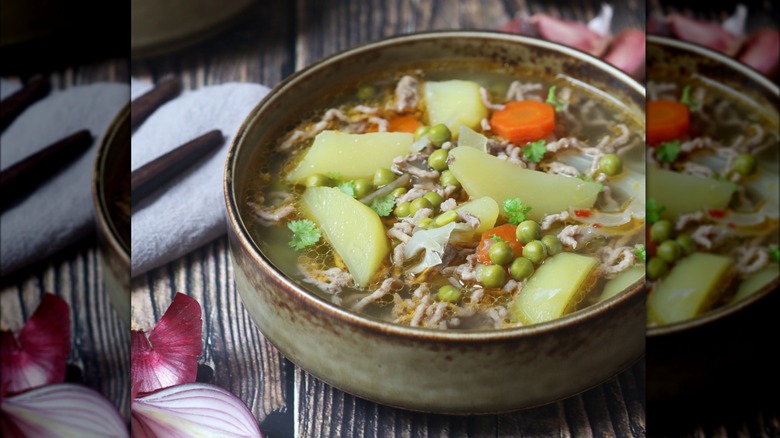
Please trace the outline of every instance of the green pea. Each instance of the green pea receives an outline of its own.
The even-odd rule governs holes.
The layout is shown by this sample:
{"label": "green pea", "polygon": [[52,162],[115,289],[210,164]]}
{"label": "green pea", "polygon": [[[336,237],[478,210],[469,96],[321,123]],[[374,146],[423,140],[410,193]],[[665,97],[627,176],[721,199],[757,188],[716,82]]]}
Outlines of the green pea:
{"label": "green pea", "polygon": [[377,169],[373,177],[373,184],[378,187],[383,186],[390,183],[395,180],[396,176],[390,169],[381,167]]}
{"label": "green pea", "polygon": [[608,176],[612,176],[620,174],[623,170],[623,162],[620,156],[619,155],[612,153],[604,155],[598,162],[599,170]]}
{"label": "green pea", "polygon": [[524,245],[523,250],[522,256],[534,263],[540,263],[546,258],[547,254],[546,248],[542,242],[538,240],[534,240]]}
{"label": "green pea", "polygon": [[407,189],[404,187],[398,187],[391,192],[391,195],[395,198],[397,198],[401,196],[407,192]]}
{"label": "green pea", "polygon": [[373,185],[371,181],[365,178],[362,178],[354,180],[355,190],[355,198],[361,198],[369,194],[374,189]]}
{"label": "green pea", "polygon": [[538,223],[532,220],[527,220],[522,222],[517,226],[516,231],[516,236],[519,242],[526,244],[534,240],[540,239],[541,235],[541,229]]}
{"label": "green pea", "polygon": [[438,171],[442,171],[448,168],[447,160],[448,156],[448,151],[443,149],[438,149],[430,154],[428,158],[428,163],[430,167]]}
{"label": "green pea", "polygon": [[490,257],[491,262],[497,265],[505,265],[510,263],[513,259],[513,252],[509,245],[504,242],[496,242],[491,245],[488,251],[489,259]]}
{"label": "green pea", "polygon": [[509,270],[510,274],[515,281],[520,281],[529,277],[534,273],[534,267],[532,262],[528,259],[524,257],[517,257],[512,263]]}
{"label": "green pea", "polygon": [[656,255],[665,261],[669,263],[673,263],[680,257],[682,250],[675,240],[667,240],[659,245],[656,251]]}
{"label": "green pea", "polygon": [[558,238],[558,237],[552,234],[543,236],[541,240],[545,247],[548,255],[555,255],[559,253],[563,250],[562,244]]}
{"label": "green pea", "polygon": [[414,140],[418,140],[422,137],[428,134],[431,128],[432,127],[428,126],[423,125],[419,127],[415,130],[414,136]]}
{"label": "green pea", "polygon": [[440,208],[439,207],[443,201],[443,198],[436,192],[429,192],[422,196],[429,201],[434,209]]}
{"label": "green pea", "polygon": [[410,214],[413,216],[420,210],[424,208],[432,208],[430,201],[423,197],[421,197],[412,201],[410,207]]}
{"label": "green pea", "polygon": [[450,285],[445,285],[440,287],[437,293],[437,298],[441,301],[451,303],[455,303],[459,301],[461,297],[461,291],[454,286]]}
{"label": "green pea", "polygon": [[435,223],[434,222],[433,219],[429,218],[421,218],[418,223],[417,225],[421,228],[430,228],[428,227]]}
{"label": "green pea", "polygon": [[364,85],[360,87],[359,86],[357,93],[357,97],[362,100],[370,99],[371,98],[375,96],[376,92],[376,88],[370,85]]}
{"label": "green pea", "polygon": [[440,215],[436,217],[434,221],[437,226],[443,226],[449,223],[453,222],[457,220],[458,216],[457,212],[452,210],[445,212]]}
{"label": "green pea", "polygon": [[324,175],[320,174],[313,174],[305,179],[305,183],[306,187],[315,187],[328,186],[330,182],[330,178]]}
{"label": "green pea", "polygon": [[655,280],[664,276],[668,273],[668,266],[666,262],[662,259],[658,257],[654,257],[648,262],[646,267],[648,279]]}
{"label": "green pea", "polygon": [[406,217],[410,215],[411,206],[410,202],[402,202],[395,207],[394,212],[395,216],[400,218],[401,217]]}
{"label": "green pea", "polygon": [[752,155],[747,153],[739,154],[734,160],[733,165],[733,170],[744,176],[751,175],[755,173],[757,168],[757,164],[756,159]]}
{"label": "green pea", "polygon": [[430,141],[437,147],[441,147],[443,144],[451,139],[451,133],[449,129],[446,125],[442,124],[438,124],[431,127],[427,134]]}
{"label": "green pea", "polygon": [[680,247],[684,255],[689,255],[697,250],[697,244],[690,235],[684,234],[677,237],[676,242]]}
{"label": "green pea", "polygon": [[506,274],[503,267],[499,265],[486,265],[482,267],[481,273],[481,277],[480,281],[485,287],[498,288],[503,287],[506,281]]}
{"label": "green pea", "polygon": [[660,220],[651,225],[650,236],[652,241],[658,243],[668,240],[673,238],[673,226],[669,220]]}
{"label": "green pea", "polygon": [[450,185],[460,187],[460,183],[450,170],[446,170],[441,173],[440,178],[440,184],[445,187]]}

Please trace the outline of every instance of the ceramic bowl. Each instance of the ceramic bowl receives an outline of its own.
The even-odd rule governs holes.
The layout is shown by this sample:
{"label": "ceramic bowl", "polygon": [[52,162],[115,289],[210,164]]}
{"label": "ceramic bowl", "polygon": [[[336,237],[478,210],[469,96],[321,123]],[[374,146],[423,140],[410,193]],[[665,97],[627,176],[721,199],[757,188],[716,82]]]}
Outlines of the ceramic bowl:
{"label": "ceramic bowl", "polygon": [[[763,386],[767,376],[777,373],[766,368],[771,362],[768,345],[776,342],[776,327],[772,326],[780,296],[778,289],[780,278],[776,279],[746,298],[712,310],[696,318],[672,324],[649,327],[647,334],[647,396],[650,402],[690,396],[719,400],[734,390],[756,391],[756,385]],[[740,108],[761,112],[774,119],[777,130],[778,98],[778,87],[759,73],[722,54],[688,43],[661,37],[648,36],[647,61],[648,80],[683,79],[699,75],[718,81],[735,90],[734,97],[747,103]]]}
{"label": "ceramic bowl", "polygon": [[645,307],[640,283],[604,302],[547,323],[505,330],[471,331],[440,331],[394,325],[355,314],[311,293],[277,269],[252,238],[238,202],[252,171],[252,158],[298,123],[300,117],[334,91],[359,83],[361,78],[399,69],[426,68],[446,69],[448,64],[458,60],[479,69],[492,65],[532,70],[544,75],[566,74],[615,95],[637,119],[643,120],[644,88],[617,69],[583,53],[551,43],[514,35],[485,32],[450,31],[406,35],[365,45],[334,55],[293,75],[280,84],[249,114],[230,148],[227,159],[224,186],[229,226],[229,238],[237,290],[257,326],[270,342],[290,360],[309,373],[346,392],[386,405],[427,412],[466,414],[508,411],[544,404],[573,395],[601,383],[637,361],[644,351]]}
{"label": "ceramic bowl", "polygon": [[125,323],[130,327],[130,258],[129,253],[130,225],[129,221],[130,197],[130,106],[128,103],[112,122],[100,141],[95,161],[92,189],[98,235],[98,246],[105,288],[116,311]]}

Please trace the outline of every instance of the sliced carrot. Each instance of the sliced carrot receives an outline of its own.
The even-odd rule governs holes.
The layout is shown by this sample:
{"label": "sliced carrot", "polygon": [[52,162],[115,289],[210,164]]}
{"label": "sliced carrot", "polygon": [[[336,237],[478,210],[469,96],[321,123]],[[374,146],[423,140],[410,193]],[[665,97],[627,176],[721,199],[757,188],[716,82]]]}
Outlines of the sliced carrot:
{"label": "sliced carrot", "polygon": [[477,258],[479,263],[484,264],[492,264],[489,255],[489,249],[492,244],[498,241],[495,237],[499,238],[509,245],[512,250],[515,257],[521,256],[523,246],[521,242],[517,241],[516,234],[516,225],[510,224],[503,224],[503,225],[490,229],[482,233],[481,240],[477,249]]}
{"label": "sliced carrot", "polygon": [[493,113],[490,122],[491,127],[497,134],[513,143],[517,143],[540,140],[552,132],[555,126],[555,109],[549,104],[532,100],[518,101],[507,103],[504,108]]}
{"label": "sliced carrot", "polygon": [[647,142],[651,145],[656,145],[679,138],[686,134],[689,128],[690,122],[689,108],[684,104],[670,100],[658,100],[647,103]]}
{"label": "sliced carrot", "polygon": [[402,132],[413,133],[423,124],[414,117],[415,116],[410,115],[403,116],[397,117],[389,120],[388,129],[389,132]]}

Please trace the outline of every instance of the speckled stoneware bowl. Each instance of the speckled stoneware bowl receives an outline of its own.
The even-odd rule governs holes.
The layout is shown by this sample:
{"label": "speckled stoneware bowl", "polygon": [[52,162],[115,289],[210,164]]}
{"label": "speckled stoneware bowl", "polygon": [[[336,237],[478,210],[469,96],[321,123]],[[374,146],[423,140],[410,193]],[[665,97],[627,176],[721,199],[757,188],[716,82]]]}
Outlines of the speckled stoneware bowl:
{"label": "speckled stoneware bowl", "polygon": [[95,162],[92,187],[98,235],[99,251],[105,288],[116,311],[125,323],[130,327],[130,289],[129,222],[121,218],[124,208],[129,215],[130,201],[130,106],[128,103],[112,122],[100,141]]}
{"label": "speckled stoneware bowl", "polygon": [[[777,363],[770,357],[777,345],[776,312],[780,304],[779,279],[776,279],[747,298],[710,311],[696,318],[682,322],[647,328],[647,396],[650,401],[691,396],[720,400],[722,396],[740,388],[755,392],[755,385],[765,385],[766,372],[776,376],[776,370],[768,370],[767,365]],[[747,103],[743,107],[762,112],[774,120],[777,130],[778,108],[778,87],[759,73],[722,54],[688,43],[661,37],[648,36],[647,55],[647,80],[684,79],[696,74],[716,80],[739,92],[736,97]]]}
{"label": "speckled stoneware bowl", "polygon": [[607,91],[626,105],[625,111],[638,120],[643,120],[644,88],[622,72],[579,51],[535,39],[500,33],[454,31],[407,35],[361,46],[322,60],[280,83],[247,117],[228,153],[224,185],[236,285],[244,304],[263,334],[290,360],[308,372],[341,390],[376,402],[419,411],[466,414],[507,411],[539,405],[564,398],[597,385],[634,363],[644,352],[645,305],[640,283],[609,300],[554,321],[515,329],[476,331],[441,331],[400,326],[357,315],[306,291],[272,264],[251,238],[237,199],[247,186],[253,159],[299,122],[299,117],[326,100],[333,91],[353,86],[368,75],[408,68],[444,68],[454,60],[482,68],[498,64],[550,76],[563,73]]}

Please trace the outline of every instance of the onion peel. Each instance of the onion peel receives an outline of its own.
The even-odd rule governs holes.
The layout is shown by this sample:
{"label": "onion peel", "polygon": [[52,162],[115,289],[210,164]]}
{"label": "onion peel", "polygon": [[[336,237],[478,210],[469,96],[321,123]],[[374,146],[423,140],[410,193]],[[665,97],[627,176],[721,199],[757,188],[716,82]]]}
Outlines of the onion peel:
{"label": "onion peel", "polygon": [[197,300],[181,293],[177,293],[168,309],[150,332],[131,330],[132,365],[131,370],[131,384],[138,394],[142,395],[159,389],[181,384],[195,382],[197,374],[197,360],[202,351],[202,324],[201,309]]}
{"label": "onion peel", "polygon": [[35,311],[17,334],[10,331],[0,331],[0,393],[14,394],[43,385],[63,382],[65,379],[67,360],[70,350],[70,310],[67,302],[54,294],[46,293]]}

